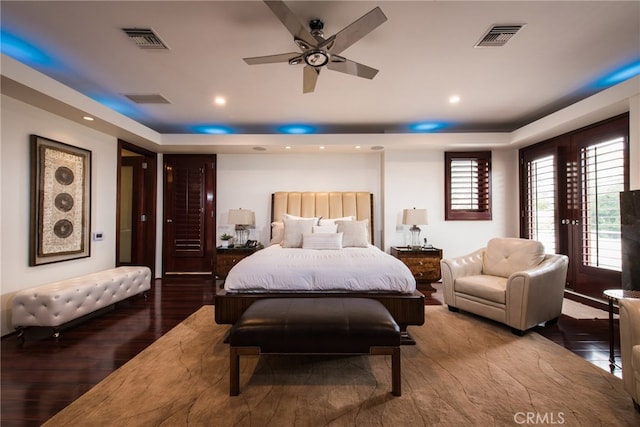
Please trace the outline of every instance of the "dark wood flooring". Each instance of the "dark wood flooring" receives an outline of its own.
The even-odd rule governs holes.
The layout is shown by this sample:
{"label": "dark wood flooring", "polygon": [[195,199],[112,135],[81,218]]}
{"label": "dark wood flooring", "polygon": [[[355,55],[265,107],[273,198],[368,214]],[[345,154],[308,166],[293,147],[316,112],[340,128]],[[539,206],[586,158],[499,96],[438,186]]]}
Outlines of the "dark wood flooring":
{"label": "dark wood flooring", "polygon": [[[194,279],[155,280],[147,300],[140,295],[122,302],[112,309],[78,323],[63,331],[59,340],[50,337],[50,330],[27,329],[25,343],[20,345],[15,335],[4,336],[1,341],[1,388],[0,423],[3,427],[16,426],[38,426],[77,398],[140,352],[203,305],[213,304],[216,285],[214,280]],[[608,359],[608,320],[576,320],[562,315],[557,324],[543,328],[536,328],[537,332],[572,351],[603,369],[609,370]],[[436,305],[442,303],[441,291],[428,292],[424,289],[428,304]],[[617,368],[613,373],[620,376],[620,372]],[[619,345],[615,352],[619,357]]]}

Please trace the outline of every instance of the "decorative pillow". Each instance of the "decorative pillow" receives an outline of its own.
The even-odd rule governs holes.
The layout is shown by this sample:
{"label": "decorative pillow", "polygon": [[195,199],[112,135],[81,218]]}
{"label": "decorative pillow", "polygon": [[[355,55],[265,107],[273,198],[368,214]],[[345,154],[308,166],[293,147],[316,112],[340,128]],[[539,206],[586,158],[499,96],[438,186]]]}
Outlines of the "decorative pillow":
{"label": "decorative pillow", "polygon": [[297,220],[293,219],[289,219],[285,217],[284,220],[284,238],[282,246],[286,248],[298,248],[302,247],[302,234],[311,234],[313,225],[315,224],[317,220],[312,218],[308,219],[301,219]]}
{"label": "decorative pillow", "polygon": [[318,234],[325,233],[336,233],[337,231],[337,224],[329,224],[327,225],[314,225],[312,229],[312,232]]}
{"label": "decorative pillow", "polygon": [[367,230],[368,220],[357,221],[349,220],[336,221],[338,228],[338,233],[343,233],[342,247],[368,247],[369,244],[368,239],[368,234]]}
{"label": "decorative pillow", "polygon": [[270,245],[279,244],[283,243],[284,235],[284,223],[281,221],[276,221],[271,223],[271,236]]}
{"label": "decorative pillow", "polygon": [[357,218],[354,216],[346,216],[346,217],[330,219],[326,219],[320,218],[319,220],[319,224],[320,226],[337,224],[336,223],[336,221],[347,221],[354,220]]}
{"label": "decorative pillow", "polygon": [[313,219],[315,220],[314,225],[319,225],[319,219],[320,221],[321,217],[302,217],[289,214],[285,213],[284,215],[283,213],[283,219],[299,220],[308,219]]}
{"label": "decorative pillow", "polygon": [[302,249],[328,250],[333,250],[342,249],[343,233],[317,233],[315,234],[303,234],[303,240]]}
{"label": "decorative pillow", "polygon": [[533,240],[514,238],[493,238],[488,243],[484,254],[483,263],[483,274],[504,277],[508,277],[515,272],[526,270],[533,268],[540,264],[545,259],[545,252],[544,247],[541,242]]}

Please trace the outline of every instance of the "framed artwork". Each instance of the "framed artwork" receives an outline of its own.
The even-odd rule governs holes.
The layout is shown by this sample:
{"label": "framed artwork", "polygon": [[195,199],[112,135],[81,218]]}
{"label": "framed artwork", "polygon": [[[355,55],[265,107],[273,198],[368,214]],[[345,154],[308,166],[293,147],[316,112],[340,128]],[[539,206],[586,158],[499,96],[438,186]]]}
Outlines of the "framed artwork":
{"label": "framed artwork", "polygon": [[90,257],[91,167],[91,151],[76,147],[35,135],[31,135],[31,211],[29,264],[33,266],[86,257]]}

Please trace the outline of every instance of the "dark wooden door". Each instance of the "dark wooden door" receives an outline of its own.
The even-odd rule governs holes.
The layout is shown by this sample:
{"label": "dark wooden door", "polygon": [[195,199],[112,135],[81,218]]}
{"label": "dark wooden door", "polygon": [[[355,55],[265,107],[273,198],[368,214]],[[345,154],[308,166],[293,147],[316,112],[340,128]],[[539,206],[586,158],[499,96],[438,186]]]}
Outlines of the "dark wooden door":
{"label": "dark wooden door", "polygon": [[119,163],[117,203],[116,234],[116,255],[117,265],[142,265],[149,266],[155,278],[156,250],[156,224],[157,154],[120,140],[119,139]]}
{"label": "dark wooden door", "polygon": [[163,275],[197,274],[202,275],[212,275],[215,251],[215,176],[216,160],[215,155],[166,155],[164,162],[164,179],[165,189],[164,204]]}

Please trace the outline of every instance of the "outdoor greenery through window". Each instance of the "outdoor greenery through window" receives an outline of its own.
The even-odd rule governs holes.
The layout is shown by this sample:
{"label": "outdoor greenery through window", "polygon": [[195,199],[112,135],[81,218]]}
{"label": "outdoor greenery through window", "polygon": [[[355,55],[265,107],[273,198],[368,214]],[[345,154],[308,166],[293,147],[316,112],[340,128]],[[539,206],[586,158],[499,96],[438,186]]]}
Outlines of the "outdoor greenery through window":
{"label": "outdoor greenery through window", "polygon": [[484,152],[445,152],[445,220],[491,220],[491,151]]}
{"label": "outdoor greenery through window", "polygon": [[619,193],[624,190],[624,138],[620,137],[582,148],[580,154],[581,167],[583,171],[582,177],[582,209],[581,213],[583,228],[583,250],[582,256],[584,265],[621,271],[621,234]]}

